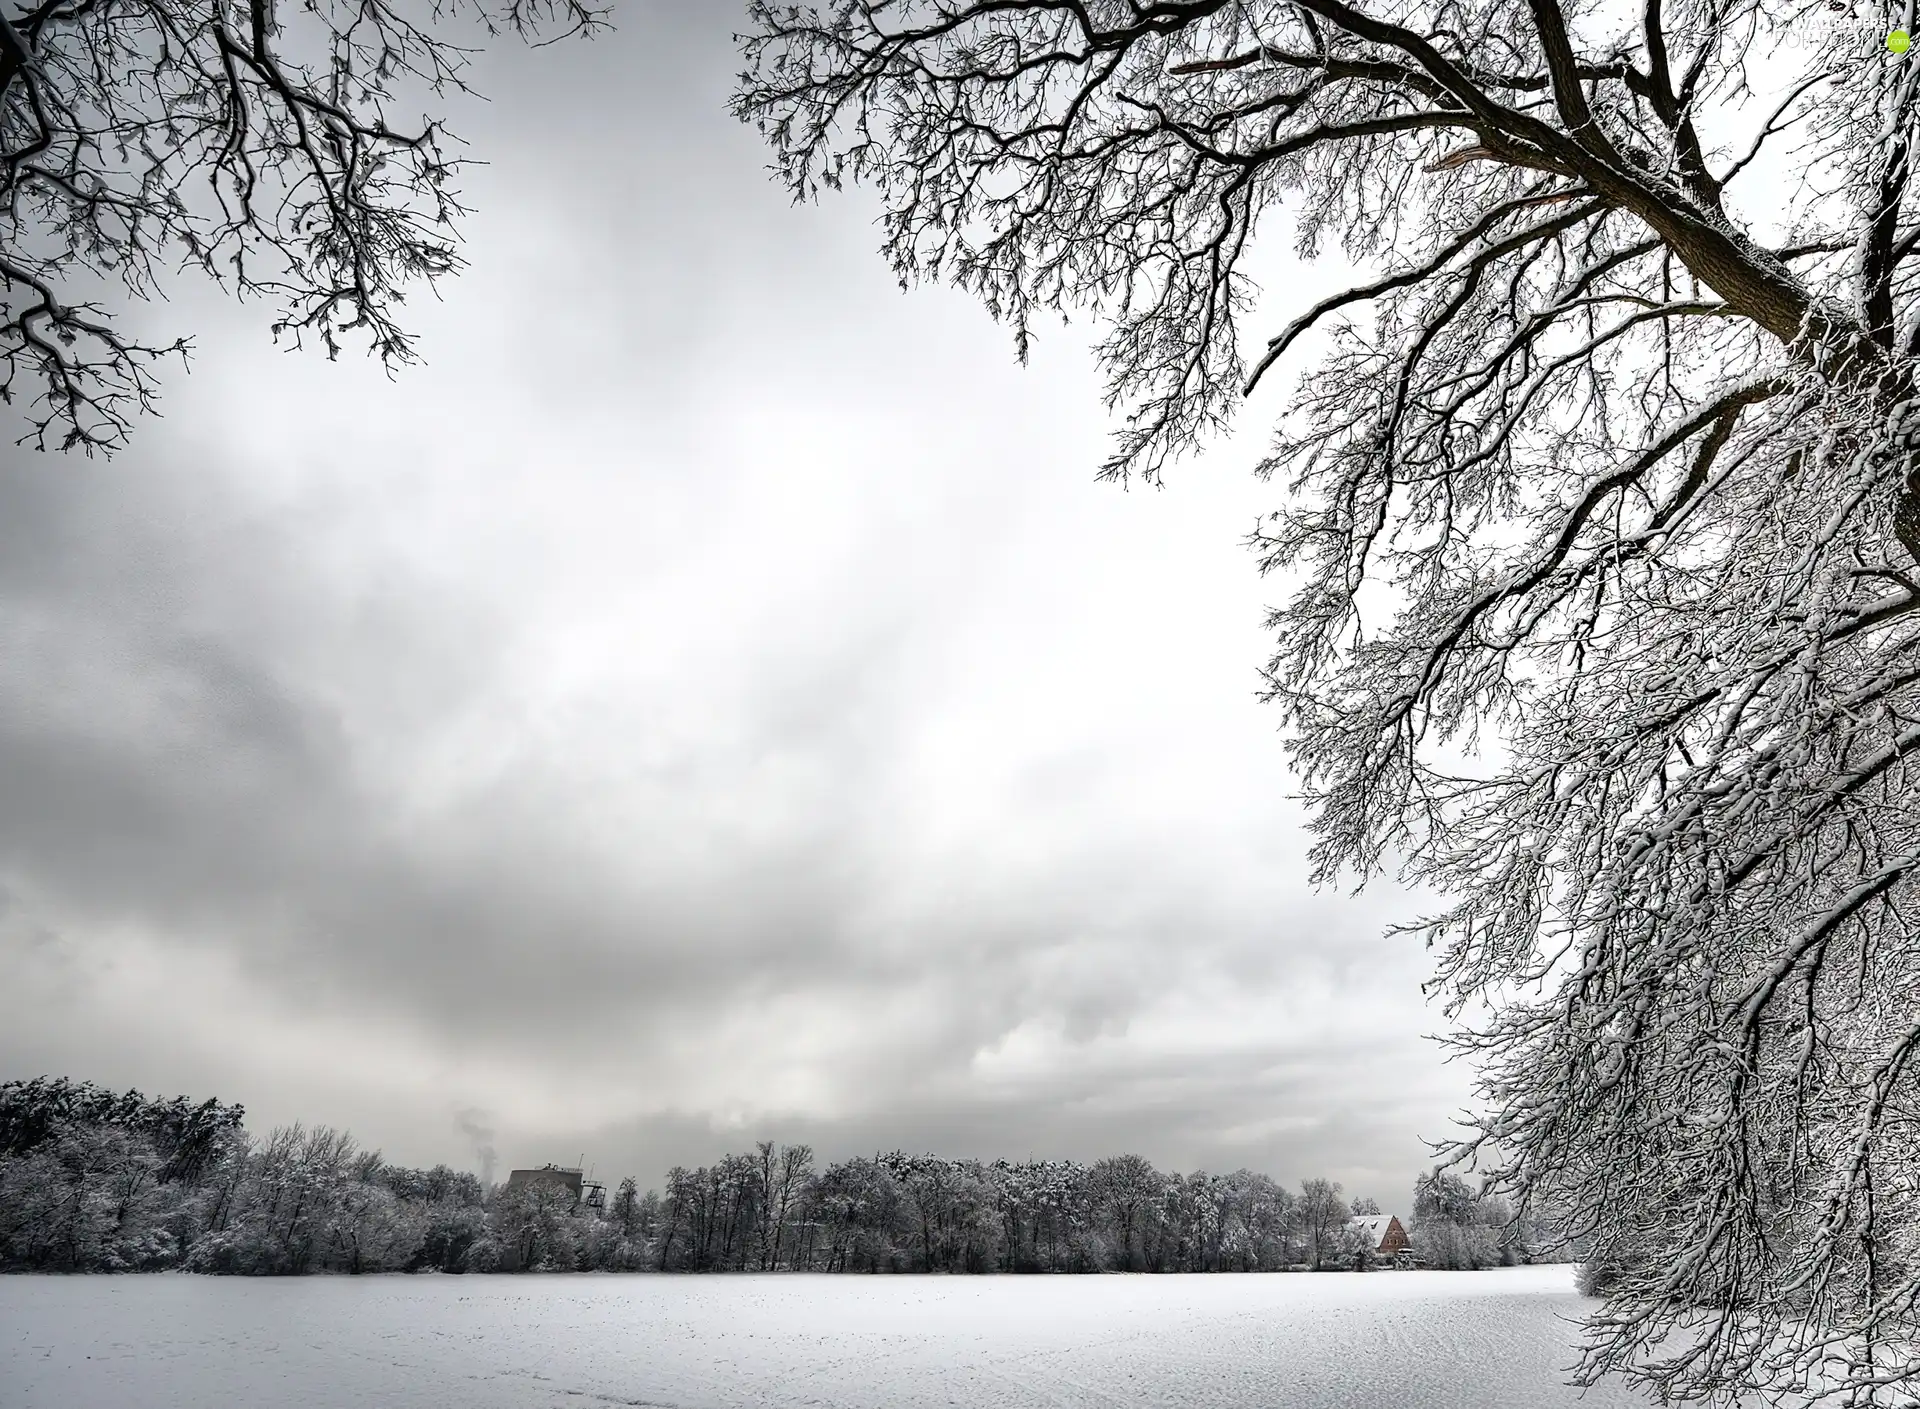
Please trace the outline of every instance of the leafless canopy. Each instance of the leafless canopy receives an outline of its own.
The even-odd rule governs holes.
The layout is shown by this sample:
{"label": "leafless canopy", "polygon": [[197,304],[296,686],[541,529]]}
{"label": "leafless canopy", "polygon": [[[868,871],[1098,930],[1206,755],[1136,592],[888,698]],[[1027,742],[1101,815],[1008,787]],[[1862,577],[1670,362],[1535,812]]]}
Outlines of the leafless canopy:
{"label": "leafless canopy", "polygon": [[[1041,310],[1088,309],[1109,329],[1100,350],[1125,421],[1106,476],[1157,478],[1296,347],[1311,351],[1261,473],[1281,473],[1290,498],[1252,537],[1262,563],[1291,584],[1267,676],[1314,808],[1322,879],[1398,861],[1452,904],[1421,925],[1455,1014],[1491,1013],[1460,1040],[1483,1072],[1480,1122],[1460,1143],[1518,1203],[1561,1200],[1620,1278],[1596,1325],[1585,1372],[1627,1371],[1674,1398],[1809,1387],[1836,1402],[1912,1402],[1920,1270],[1920,916],[1914,909],[1920,826],[1908,754],[1920,740],[1920,493],[1907,443],[1920,338],[1920,219],[1907,209],[1919,64],[1888,52],[1895,7],[1827,0],[872,0],[751,7],[736,112],[762,129],[796,198],[858,178],[884,195],[886,250],[901,279],[946,278],[974,292],[1024,340]],[[1261,218],[1279,210],[1306,256],[1331,239],[1368,274],[1295,316],[1247,352],[1245,256]]]}
{"label": "leafless canopy", "polygon": [[[411,340],[394,319],[408,281],[457,271],[453,218],[464,213],[448,180],[462,163],[444,154],[450,136],[432,119],[412,128],[391,126],[388,110],[409,83],[438,95],[462,90],[471,54],[440,33],[467,1],[305,0],[297,7],[272,0],[48,0],[24,9],[0,0],[0,337],[0,399],[25,405],[33,444],[110,450],[124,443],[132,416],[154,404],[153,361],[187,345],[149,346],[120,332],[102,307],[69,291],[75,280],[115,275],[136,298],[152,294],[157,266],[176,256],[241,294],[262,293],[278,303],[275,335],[316,335],[335,357],[340,333],[362,329],[388,367],[414,359]],[[488,34],[592,31],[605,15],[582,0],[482,0],[472,8]]]}

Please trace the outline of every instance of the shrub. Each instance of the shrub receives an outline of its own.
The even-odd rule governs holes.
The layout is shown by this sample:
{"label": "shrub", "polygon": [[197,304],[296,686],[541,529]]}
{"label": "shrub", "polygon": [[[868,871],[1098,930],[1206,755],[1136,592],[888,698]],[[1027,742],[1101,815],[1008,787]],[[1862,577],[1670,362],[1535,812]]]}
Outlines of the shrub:
{"label": "shrub", "polygon": [[1619,1283],[1623,1275],[1623,1270],[1615,1265],[1591,1261],[1578,1263],[1575,1268],[1575,1283],[1577,1291],[1582,1295],[1594,1298],[1604,1298],[1610,1295]]}

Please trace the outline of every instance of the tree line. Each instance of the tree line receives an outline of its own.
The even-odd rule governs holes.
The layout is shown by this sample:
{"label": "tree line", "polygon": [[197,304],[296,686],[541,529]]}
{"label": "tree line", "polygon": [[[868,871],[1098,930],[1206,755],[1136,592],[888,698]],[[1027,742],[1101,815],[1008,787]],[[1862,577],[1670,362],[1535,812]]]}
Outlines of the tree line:
{"label": "tree line", "polygon": [[[1312,1178],[1291,1190],[1256,1172],[1166,1174],[1133,1153],[1097,1160],[969,1161],[895,1153],[820,1163],[809,1146],[767,1143],[698,1168],[674,1167],[660,1191],[623,1178],[605,1204],[585,1202],[561,1181],[490,1185],[468,1172],[395,1166],[335,1128],[290,1125],[256,1138],[244,1129],[242,1106],[121,1094],[59,1077],[0,1083],[0,1266],[10,1270],[96,1271],[166,1270],[263,1275],[413,1271],[1208,1272],[1349,1269],[1375,1261],[1351,1220],[1381,1210],[1371,1200],[1346,1200],[1338,1183]],[[1436,1169],[1416,1182],[1410,1233],[1426,1265],[1467,1269],[1555,1255],[1552,1230],[1476,1193],[1459,1175]]]}

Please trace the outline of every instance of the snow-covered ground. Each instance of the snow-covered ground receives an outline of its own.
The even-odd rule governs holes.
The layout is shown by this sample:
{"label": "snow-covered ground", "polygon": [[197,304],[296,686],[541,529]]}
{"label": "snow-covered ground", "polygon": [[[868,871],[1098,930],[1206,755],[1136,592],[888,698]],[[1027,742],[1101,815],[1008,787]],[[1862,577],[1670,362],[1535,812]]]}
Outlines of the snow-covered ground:
{"label": "snow-covered ground", "polygon": [[1280,1409],[1608,1409],[1643,1403],[1616,1386],[1580,1394],[1564,1384],[1583,1307],[1566,1266],[1477,1273],[1059,1277],[585,1276],[233,1279],[186,1276],[0,1277],[0,1405],[10,1409],[283,1409],[295,1405],[386,1409],[577,1409],[600,1404],[705,1409],[1093,1408]]}

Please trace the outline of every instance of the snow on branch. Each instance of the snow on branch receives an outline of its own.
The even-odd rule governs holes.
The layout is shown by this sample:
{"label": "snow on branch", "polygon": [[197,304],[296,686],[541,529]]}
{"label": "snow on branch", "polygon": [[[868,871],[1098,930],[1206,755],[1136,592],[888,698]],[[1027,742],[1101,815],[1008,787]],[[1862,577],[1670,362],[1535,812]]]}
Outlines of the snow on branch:
{"label": "snow on branch", "polygon": [[[1920,465],[1909,425],[1920,346],[1920,219],[1908,206],[1918,69],[1845,13],[1743,0],[1608,9],[1468,0],[837,1],[752,6],[736,115],[759,126],[796,198],[857,178],[882,193],[887,254],[901,280],[948,279],[1012,325],[1022,352],[1037,313],[1092,313],[1121,431],[1103,476],[1153,480],[1300,358],[1265,461],[1288,497],[1249,537],[1262,568],[1287,582],[1266,677],[1312,806],[1321,879],[1394,867],[1448,896],[1447,909],[1419,923],[1450,1011],[1490,1014],[1456,1039],[1481,1072],[1479,1121],[1453,1149],[1518,1201],[1573,1209],[1613,1287],[1585,1363],[1675,1396],[1728,1402],[1749,1389],[1814,1389],[1846,1404],[1911,1402],[1920,1275],[1920,1086],[1907,1055],[1920,986],[1913,856],[1919,853]],[[1280,323],[1247,369],[1248,249],[1280,217],[1304,259],[1333,244],[1364,272],[1317,300],[1279,288],[1258,309]],[[1778,91],[1753,91],[1752,52],[1770,52]],[[1810,1346],[1845,1354],[1812,1376]]]}
{"label": "snow on branch", "polygon": [[[414,340],[396,319],[407,285],[458,271],[456,218],[464,213],[450,180],[464,163],[446,154],[450,136],[432,119],[408,130],[390,125],[388,109],[421,93],[469,92],[464,74],[473,54],[438,31],[469,8],[465,0],[438,0],[427,13],[383,0],[307,0],[297,8],[263,0],[44,0],[0,21],[0,400],[22,405],[30,429],[22,443],[109,452],[125,443],[133,416],[154,408],[153,361],[188,351],[185,339],[154,347],[120,335],[96,304],[72,301],[60,291],[69,281],[116,277],[135,298],[155,293],[157,271],[174,257],[240,294],[264,294],[279,306],[273,329],[297,345],[310,334],[337,357],[343,333],[362,333],[389,369],[416,359]],[[563,36],[600,27],[603,13],[578,0],[508,0],[499,8],[472,7],[483,30],[529,38],[546,27]]]}

